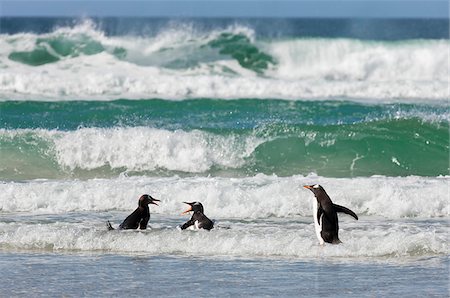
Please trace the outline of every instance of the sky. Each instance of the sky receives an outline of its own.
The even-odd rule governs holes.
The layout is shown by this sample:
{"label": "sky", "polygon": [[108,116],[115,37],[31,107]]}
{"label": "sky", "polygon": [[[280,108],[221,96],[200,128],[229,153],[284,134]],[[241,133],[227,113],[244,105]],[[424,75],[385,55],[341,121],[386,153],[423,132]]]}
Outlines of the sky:
{"label": "sky", "polygon": [[205,0],[201,1],[187,0],[168,0],[164,1],[148,0],[131,0],[127,1],[101,0],[55,0],[51,1],[29,0],[0,0],[0,17],[11,16],[97,16],[101,17],[110,16],[143,17],[147,16],[152,17],[330,17],[339,18],[343,17],[366,18],[449,18],[449,0],[444,0],[313,0],[249,0],[245,1],[231,0]]}

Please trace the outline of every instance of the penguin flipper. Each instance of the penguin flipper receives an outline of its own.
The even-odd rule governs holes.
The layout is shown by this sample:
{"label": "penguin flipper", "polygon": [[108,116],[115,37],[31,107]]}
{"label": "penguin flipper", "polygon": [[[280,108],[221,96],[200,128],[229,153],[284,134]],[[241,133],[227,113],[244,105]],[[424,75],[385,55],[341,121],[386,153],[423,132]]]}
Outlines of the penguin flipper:
{"label": "penguin flipper", "polygon": [[112,226],[109,220],[106,222],[106,226],[108,230],[115,230]]}
{"label": "penguin flipper", "polygon": [[320,205],[317,209],[317,218],[319,226],[321,225],[321,221],[320,220],[321,216],[323,213],[324,212],[321,206]]}
{"label": "penguin flipper", "polygon": [[340,212],[345,213],[353,217],[357,220],[358,220],[358,217],[354,212],[347,208],[339,205],[333,204],[334,207],[336,212]]}
{"label": "penguin flipper", "polygon": [[194,221],[192,219],[191,217],[191,219],[182,225],[180,227],[181,230],[184,230],[193,225],[194,225]]}

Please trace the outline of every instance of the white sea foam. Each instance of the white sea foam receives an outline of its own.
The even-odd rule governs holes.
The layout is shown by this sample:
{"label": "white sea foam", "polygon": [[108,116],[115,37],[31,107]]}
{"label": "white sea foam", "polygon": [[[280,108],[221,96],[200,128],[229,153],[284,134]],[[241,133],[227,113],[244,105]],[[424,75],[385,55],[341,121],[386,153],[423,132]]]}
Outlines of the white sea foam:
{"label": "white sea foam", "polygon": [[[59,181],[39,180],[19,182],[0,182],[0,211],[3,215],[0,221],[0,250],[19,249],[53,251],[105,251],[119,253],[146,253],[156,255],[189,255],[206,256],[316,258],[329,257],[358,258],[396,258],[444,255],[448,253],[447,241],[449,230],[447,219],[450,214],[448,199],[450,177],[412,177],[326,178],[313,175],[285,177],[258,175],[254,177],[242,178],[202,177],[179,178],[123,177],[115,179],[69,180]],[[300,186],[319,182],[327,191],[335,203],[348,207],[359,215],[359,220],[340,214],[340,238],[344,244],[320,246],[314,234],[313,218],[310,214],[314,197],[312,193]],[[106,231],[105,221],[110,220],[115,227],[137,206],[137,198],[143,193],[149,193],[156,198],[161,199],[160,206],[151,206],[150,229],[144,232],[136,231]],[[180,231],[175,227],[188,219],[178,214],[185,209],[182,201],[201,201],[205,208],[205,214],[216,221],[216,228],[211,231]]]}
{"label": "white sea foam", "polygon": [[[168,29],[153,37],[134,37],[130,36],[108,37],[88,23],[70,28],[63,28],[44,35],[26,34],[0,35],[0,99],[54,100],[69,99],[88,99],[109,100],[119,98],[158,98],[177,99],[206,97],[227,99],[238,98],[278,98],[291,99],[340,98],[381,99],[391,101],[437,100],[442,101],[448,98],[448,40],[393,42],[369,42],[335,39],[309,39],[285,41],[256,41],[250,28],[239,26],[207,33],[198,33],[188,27]],[[91,56],[62,57],[60,61],[39,66],[30,66],[9,60],[8,55],[15,51],[32,51],[38,38],[58,37],[59,35],[72,40],[83,36],[100,43],[106,49],[102,52]],[[260,49],[271,55],[276,63],[261,75],[243,67],[231,57],[222,55],[205,45],[224,32],[245,35]],[[113,55],[113,48],[124,48],[128,53],[122,60]],[[173,61],[185,61],[176,67],[170,66]]]}
{"label": "white sea foam", "polygon": [[444,255],[448,253],[447,240],[448,227],[441,222],[430,222],[426,224],[418,222],[375,222],[362,218],[359,223],[342,222],[340,236],[344,244],[319,246],[314,234],[314,227],[308,222],[293,222],[287,225],[274,222],[267,224],[249,223],[232,225],[230,229],[214,229],[210,231],[181,231],[171,227],[161,227],[162,223],[153,224],[154,229],[143,232],[135,231],[107,231],[102,222],[93,225],[92,222],[33,224],[18,223],[0,224],[0,249],[23,249],[59,251],[107,251],[123,253],[147,253],[157,255],[198,255],[252,257],[280,257],[303,258],[342,257],[360,258],[365,257],[377,257],[390,258]]}
{"label": "white sea foam", "polygon": [[134,177],[123,177],[115,179],[95,179],[82,181],[36,180],[25,182],[0,182],[0,208],[2,212],[58,213],[77,211],[110,211],[114,210],[129,211],[135,208],[139,196],[146,192],[163,201],[159,207],[152,208],[152,212],[163,215],[175,215],[183,211],[183,201],[199,201],[203,203],[207,215],[213,218],[257,219],[270,217],[283,218],[310,217],[314,197],[312,193],[301,186],[319,183],[326,189],[334,203],[348,207],[359,215],[375,216],[389,218],[436,218],[450,216],[449,195],[449,187],[450,177],[440,177],[432,178],[411,176],[407,177],[332,178],[313,176],[299,176],[285,177],[260,175],[246,178],[200,177],[182,178],[178,177],[162,178]]}
{"label": "white sea foam", "polygon": [[290,79],[315,79],[319,78],[331,81],[363,81],[380,82],[393,80],[398,81],[425,82],[434,80],[448,81],[448,61],[445,53],[450,45],[446,40],[423,42],[425,41],[381,42],[372,42],[343,39],[303,39],[292,41],[278,42],[270,45],[270,50],[280,63],[273,76]]}

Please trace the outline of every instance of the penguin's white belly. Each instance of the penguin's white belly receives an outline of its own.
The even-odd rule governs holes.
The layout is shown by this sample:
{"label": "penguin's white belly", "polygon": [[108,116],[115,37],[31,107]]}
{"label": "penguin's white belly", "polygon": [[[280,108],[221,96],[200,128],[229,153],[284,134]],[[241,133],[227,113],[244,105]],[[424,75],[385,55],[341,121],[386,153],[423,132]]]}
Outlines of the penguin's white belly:
{"label": "penguin's white belly", "polygon": [[313,213],[314,223],[316,235],[319,241],[320,245],[324,245],[324,241],[322,237],[321,238],[322,224],[322,220],[323,214],[322,214],[319,219],[317,216],[318,207],[318,203],[316,199],[314,199],[313,204]]}
{"label": "penguin's white belly", "polygon": [[192,225],[188,227],[187,226],[187,230],[197,230],[201,229],[201,228],[200,224],[198,220],[196,220],[193,225]]}

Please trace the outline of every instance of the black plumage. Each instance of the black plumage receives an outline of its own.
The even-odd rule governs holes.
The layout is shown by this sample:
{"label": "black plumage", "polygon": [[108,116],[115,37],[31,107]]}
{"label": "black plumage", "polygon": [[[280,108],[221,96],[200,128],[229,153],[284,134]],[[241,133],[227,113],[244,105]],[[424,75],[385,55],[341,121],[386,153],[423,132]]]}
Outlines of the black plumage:
{"label": "black plumage", "polygon": [[193,214],[190,220],[183,224],[180,228],[183,230],[193,225],[199,229],[211,230],[214,226],[214,222],[204,215],[204,211],[203,206],[200,202],[191,202],[193,203],[183,202],[190,206],[188,210],[184,211],[183,214],[193,211]]}
{"label": "black plumage", "polygon": [[[161,201],[151,197],[150,195],[145,194],[140,197],[138,202],[138,206],[119,226],[119,230],[126,229],[146,229],[150,218],[150,212],[148,204],[152,204],[157,205],[156,201]],[[111,225],[109,221],[107,223],[107,228],[110,230],[115,229]]]}
{"label": "black plumage", "polygon": [[314,194],[317,200],[318,205],[317,208],[317,214],[313,214],[315,215],[321,229],[320,233],[321,237],[325,242],[335,244],[342,243],[339,239],[338,234],[339,226],[337,213],[340,212],[345,213],[353,217],[358,221],[358,216],[354,212],[347,208],[336,204],[333,204],[330,198],[322,186],[317,184],[315,185],[307,185],[303,187],[311,190]]}

